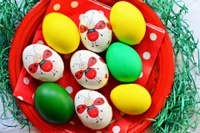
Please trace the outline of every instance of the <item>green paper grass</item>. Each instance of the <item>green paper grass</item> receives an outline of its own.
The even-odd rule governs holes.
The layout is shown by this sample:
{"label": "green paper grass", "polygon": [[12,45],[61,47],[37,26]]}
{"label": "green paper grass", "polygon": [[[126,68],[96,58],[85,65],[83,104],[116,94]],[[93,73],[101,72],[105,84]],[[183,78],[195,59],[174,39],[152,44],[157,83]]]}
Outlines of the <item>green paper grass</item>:
{"label": "green paper grass", "polygon": [[[10,84],[8,70],[8,59],[10,46],[12,39],[17,27],[27,12],[34,6],[37,1],[31,0],[22,0],[22,4],[18,4],[16,0],[2,0],[0,3],[0,96],[3,106],[3,114],[0,114],[0,118],[3,125],[9,127],[18,127],[22,128],[26,126],[31,126],[31,125],[27,119],[23,116],[21,111],[18,106],[15,99],[12,94],[12,90]],[[10,120],[12,119],[18,121],[19,125],[5,125],[3,121]],[[9,117],[8,114],[12,114]]]}
{"label": "green paper grass", "polygon": [[[171,37],[173,44],[175,60],[175,75],[174,82],[171,94],[167,99],[166,97],[166,103],[164,107],[160,113],[153,122],[152,126],[153,132],[158,133],[186,133],[192,130],[196,129],[199,119],[198,119],[200,112],[200,105],[199,107],[200,98],[198,94],[194,79],[190,71],[198,66],[194,59],[194,53],[197,48],[197,41],[194,40],[193,34],[189,29],[188,25],[183,18],[188,11],[187,7],[180,1],[174,0],[146,0],[145,2],[149,5],[158,13]],[[200,65],[198,65],[199,70],[200,69]],[[175,11],[175,7],[177,7]]]}

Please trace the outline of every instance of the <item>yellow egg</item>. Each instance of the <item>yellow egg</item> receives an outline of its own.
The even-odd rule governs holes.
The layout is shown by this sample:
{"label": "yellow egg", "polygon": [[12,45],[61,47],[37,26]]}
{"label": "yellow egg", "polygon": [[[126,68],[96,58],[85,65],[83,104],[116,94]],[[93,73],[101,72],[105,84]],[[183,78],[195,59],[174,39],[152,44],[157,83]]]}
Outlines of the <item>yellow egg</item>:
{"label": "yellow egg", "polygon": [[148,91],[143,87],[137,84],[123,84],[116,87],[111,91],[110,98],[115,107],[121,111],[127,114],[134,115],[138,115],[143,113],[147,111],[149,108],[151,104],[151,97]]}
{"label": "yellow egg", "polygon": [[73,52],[78,48],[80,41],[80,37],[78,29],[74,22],[68,17],[62,14],[58,13],[48,13],[50,14],[46,15],[43,21],[42,28],[43,35],[45,40],[49,46],[59,53],[64,54],[68,54]]}
{"label": "yellow egg", "polygon": [[146,31],[146,24],[144,18],[142,14],[135,6],[128,2],[123,1],[119,1],[121,2],[118,2],[112,7],[110,15],[110,21],[113,31],[115,35],[119,40],[120,41],[127,44],[132,45],[140,43],[144,36]]}

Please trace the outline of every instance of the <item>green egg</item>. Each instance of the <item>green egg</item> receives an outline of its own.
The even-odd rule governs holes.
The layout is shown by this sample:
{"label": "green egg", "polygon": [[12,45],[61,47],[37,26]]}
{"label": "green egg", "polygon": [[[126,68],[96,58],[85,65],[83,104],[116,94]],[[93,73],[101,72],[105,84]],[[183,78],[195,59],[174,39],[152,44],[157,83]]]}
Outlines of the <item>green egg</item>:
{"label": "green egg", "polygon": [[139,77],[142,71],[142,62],[140,57],[136,51],[131,47],[123,43],[119,42],[115,42],[109,47],[106,53],[106,62],[110,72],[113,77],[119,81],[124,82],[132,82],[136,81]]}
{"label": "green egg", "polygon": [[34,104],[37,111],[42,118],[46,121],[50,123],[57,124],[63,124],[69,122],[72,118],[74,114],[74,104],[72,99],[69,94],[64,88],[57,84],[53,83],[43,83],[37,88],[34,97]]}

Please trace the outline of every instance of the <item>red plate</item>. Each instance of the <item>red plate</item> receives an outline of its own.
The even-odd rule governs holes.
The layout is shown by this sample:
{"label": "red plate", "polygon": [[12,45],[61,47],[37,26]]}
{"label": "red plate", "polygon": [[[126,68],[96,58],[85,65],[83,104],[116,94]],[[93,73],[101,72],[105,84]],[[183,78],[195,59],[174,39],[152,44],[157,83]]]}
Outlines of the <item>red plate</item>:
{"label": "red plate", "polygon": [[[172,87],[174,75],[174,66],[173,49],[168,34],[166,33],[159,52],[158,57],[155,64],[155,69],[153,69],[147,84],[145,87],[149,90],[153,90],[152,95],[151,93],[152,99],[152,104],[150,108],[147,112],[143,114],[138,116],[134,116],[134,118],[129,128],[128,132],[141,132],[150,125],[152,121],[147,118],[152,119],[156,117],[161,110],[167,98],[170,93]],[[45,13],[48,7],[50,0],[42,0],[25,16],[17,30],[13,40],[12,45],[10,50],[9,61],[9,68],[10,80],[13,91],[14,90],[18,80],[22,66],[22,59],[21,57],[23,49],[29,44],[31,44],[32,41],[39,24],[40,24]],[[36,127],[43,132],[76,132],[80,133],[88,131],[82,131],[81,127],[79,128],[72,125],[68,126],[55,125],[47,123],[41,119],[34,107],[28,104],[17,99],[17,101],[22,111],[33,124]],[[141,11],[144,16],[146,21],[161,28],[166,29],[162,23],[159,18],[153,10],[146,4],[137,0],[128,0],[133,4]],[[114,3],[114,1],[100,0],[102,1],[106,1],[106,4],[110,4],[110,5]]]}

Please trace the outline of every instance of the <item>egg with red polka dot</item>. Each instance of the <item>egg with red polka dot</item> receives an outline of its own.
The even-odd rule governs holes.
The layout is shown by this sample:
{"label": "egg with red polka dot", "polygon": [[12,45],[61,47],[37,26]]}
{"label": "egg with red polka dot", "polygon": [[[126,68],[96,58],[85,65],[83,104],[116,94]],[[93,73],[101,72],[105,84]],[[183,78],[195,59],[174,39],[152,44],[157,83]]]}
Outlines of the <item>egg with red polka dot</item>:
{"label": "egg with red polka dot", "polygon": [[[62,59],[60,56],[60,55],[50,48],[48,46],[40,44],[35,44],[27,46],[25,49],[24,48],[22,59],[23,57],[23,63],[24,67],[31,76],[36,79],[46,82],[54,82],[61,78],[63,76],[64,68],[64,64]],[[24,78],[24,82],[25,84],[29,84],[29,80],[28,78]]]}
{"label": "egg with red polka dot", "polygon": [[94,10],[90,10],[85,13],[86,14],[81,14],[79,18],[80,19],[79,30],[82,42],[87,49],[98,53],[102,52],[106,50],[110,44],[112,39],[112,29],[110,24],[108,20],[105,16],[103,12],[104,11]]}

